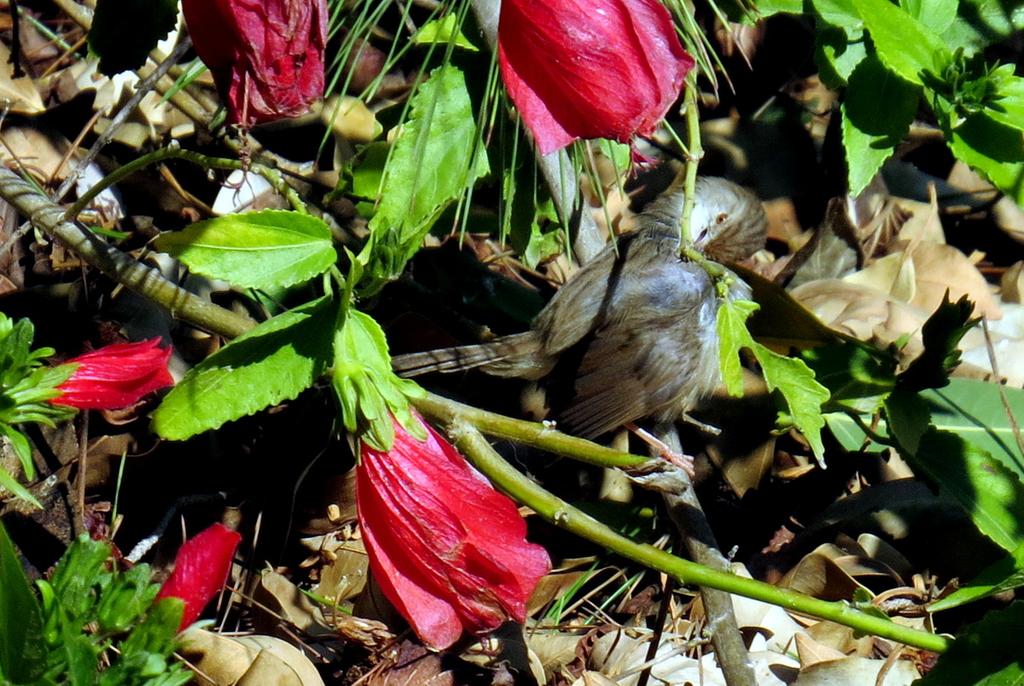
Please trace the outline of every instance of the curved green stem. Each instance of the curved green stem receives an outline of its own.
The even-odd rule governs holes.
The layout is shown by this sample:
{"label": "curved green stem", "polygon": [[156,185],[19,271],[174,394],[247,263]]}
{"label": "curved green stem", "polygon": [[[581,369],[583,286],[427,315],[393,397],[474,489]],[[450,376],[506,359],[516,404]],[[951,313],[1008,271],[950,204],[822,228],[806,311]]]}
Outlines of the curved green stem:
{"label": "curved green stem", "polygon": [[427,417],[445,424],[458,420],[467,421],[484,434],[498,438],[509,440],[592,465],[613,468],[634,468],[648,463],[650,458],[619,451],[576,437],[562,433],[545,424],[515,419],[456,402],[431,393],[426,393],[421,397],[411,397],[410,402]]}
{"label": "curved green stem", "polygon": [[76,201],[65,213],[66,221],[73,221],[89,204],[102,191],[143,168],[162,161],[172,159],[184,160],[209,169],[250,170],[266,179],[276,191],[284,196],[295,211],[308,214],[306,207],[296,191],[287,184],[279,172],[263,165],[251,162],[247,165],[240,160],[210,156],[182,149],[174,144],[143,155],[119,168],[99,181]]}
{"label": "curved green stem", "polygon": [[952,641],[946,637],[900,625],[886,618],[863,612],[846,603],[821,600],[762,582],[709,568],[672,555],[647,544],[638,543],[619,534],[609,527],[542,488],[501,458],[480,432],[467,420],[456,415],[448,424],[448,432],[455,443],[472,464],[502,490],[518,502],[528,506],[545,520],[635,562],[670,575],[681,582],[714,588],[782,607],[792,611],[832,621],[860,631],[896,641],[911,646],[941,653],[947,650]]}

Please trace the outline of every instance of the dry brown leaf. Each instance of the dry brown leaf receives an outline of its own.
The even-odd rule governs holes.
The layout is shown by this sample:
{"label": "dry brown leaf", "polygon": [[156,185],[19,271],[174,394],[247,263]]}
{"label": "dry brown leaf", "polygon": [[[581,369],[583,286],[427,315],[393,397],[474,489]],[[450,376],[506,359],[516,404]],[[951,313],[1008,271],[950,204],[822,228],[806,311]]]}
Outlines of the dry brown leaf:
{"label": "dry brown leaf", "polygon": [[577,658],[577,651],[585,634],[554,631],[527,631],[526,636],[527,644],[531,653],[536,656],[545,676],[545,683],[550,682],[554,675],[558,674]]}
{"label": "dry brown leaf", "polygon": [[887,665],[885,660],[860,657],[844,657],[844,658],[826,662],[820,662],[802,670],[794,686],[852,686],[856,685],[871,686],[909,686],[921,676],[913,664],[906,660],[897,660],[891,667],[881,682],[877,681],[880,671]]}
{"label": "dry brown leaf", "polygon": [[[1024,243],[1024,212],[1010,197],[1003,197],[996,201],[991,210],[992,216],[999,228],[1015,241]],[[993,198],[997,196],[997,191],[993,186],[962,162],[957,161],[950,173],[948,181],[952,185],[974,194],[981,200],[988,196]]]}
{"label": "dry brown leaf", "polygon": [[911,302],[916,294],[916,278],[914,261],[903,252],[896,252],[876,260],[863,269],[846,276],[842,280],[846,282],[874,289],[903,302]]}
{"label": "dry brown leaf", "polygon": [[1003,303],[1024,303],[1024,261],[1018,261],[1004,272],[1000,280],[1000,298]]}
{"label": "dry brown leaf", "polygon": [[62,181],[70,171],[69,165],[60,163],[64,160],[64,152],[70,143],[63,137],[57,134],[50,136],[35,127],[8,126],[3,129],[3,145],[0,145],[0,162],[13,163],[23,167],[41,181],[57,180]]}
{"label": "dry brown leaf", "polygon": [[795,636],[795,643],[800,662],[803,668],[806,668],[817,663],[830,661],[844,658],[845,654],[834,648],[814,640],[809,636],[805,634],[799,634]]}
{"label": "dry brown leaf", "polygon": [[368,143],[380,135],[383,131],[383,127],[377,120],[374,113],[360,99],[350,96],[340,96],[332,95],[324,103],[320,113],[321,120],[324,125],[330,128],[334,135],[342,137],[344,140],[357,143]]}
{"label": "dry brown leaf", "polygon": [[310,660],[298,649],[282,640],[267,636],[228,637],[198,629],[189,629],[182,636],[182,652],[192,665],[196,666],[196,682],[202,686],[253,686],[265,684],[275,684],[279,686],[323,686],[324,682]]}
{"label": "dry brown leaf", "polygon": [[45,111],[45,106],[38,90],[32,79],[26,76],[15,79],[13,75],[13,67],[10,63],[10,49],[0,42],[0,106],[11,112],[29,115],[39,114]]}
{"label": "dry brown leaf", "polygon": [[896,209],[905,219],[897,234],[898,239],[912,242],[916,241],[942,244],[946,243],[945,233],[940,219],[937,201],[926,203],[907,199],[893,197],[893,202]]}
{"label": "dry brown leaf", "polygon": [[857,590],[864,588],[833,559],[842,556],[842,551],[830,544],[823,544],[800,560],[784,577],[779,585],[818,598],[828,600],[849,600]]}
{"label": "dry brown leaf", "polygon": [[940,305],[947,290],[951,300],[955,301],[965,294],[975,303],[975,312],[993,320],[1001,319],[1002,312],[989,284],[968,257],[952,246],[923,242],[910,247],[910,254],[914,261],[916,274],[916,294],[910,303],[930,313]]}
{"label": "dry brown leaf", "polygon": [[455,682],[451,672],[442,670],[440,655],[429,651],[420,645],[406,641],[401,644],[397,657],[381,665],[372,672],[365,681],[366,686],[452,686]]}
{"label": "dry brown leaf", "polygon": [[347,540],[332,548],[330,554],[332,560],[321,569],[319,583],[313,591],[318,595],[339,602],[347,601],[359,594],[365,586],[368,574],[368,559],[363,542],[359,540]]}

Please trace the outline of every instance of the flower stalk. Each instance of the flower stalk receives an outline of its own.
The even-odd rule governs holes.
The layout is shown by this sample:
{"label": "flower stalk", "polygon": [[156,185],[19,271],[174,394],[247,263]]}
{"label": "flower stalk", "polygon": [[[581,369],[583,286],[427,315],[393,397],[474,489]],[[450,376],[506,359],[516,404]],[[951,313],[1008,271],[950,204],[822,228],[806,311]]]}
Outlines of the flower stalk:
{"label": "flower stalk", "polygon": [[945,652],[953,642],[947,637],[900,625],[886,618],[863,612],[844,602],[825,601],[762,582],[715,570],[678,557],[647,544],[642,544],[631,540],[537,485],[502,458],[475,427],[464,419],[454,419],[448,425],[448,432],[455,444],[471,463],[498,487],[517,501],[529,507],[545,520],[635,562],[670,575],[682,583],[706,586],[775,605],[798,613],[833,621],[860,631],[915,647],[940,653]]}

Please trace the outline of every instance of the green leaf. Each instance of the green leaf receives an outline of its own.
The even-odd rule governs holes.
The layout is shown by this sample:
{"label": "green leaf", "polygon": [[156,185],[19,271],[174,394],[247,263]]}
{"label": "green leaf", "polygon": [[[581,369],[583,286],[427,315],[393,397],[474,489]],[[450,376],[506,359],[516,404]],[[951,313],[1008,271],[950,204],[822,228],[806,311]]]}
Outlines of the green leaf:
{"label": "green leaf", "polygon": [[922,330],[922,335],[924,350],[898,377],[899,387],[911,390],[923,390],[929,388],[941,388],[949,383],[949,374],[960,362],[959,342],[963,337],[979,320],[970,318],[975,306],[965,294],[955,303],[950,302],[948,289],[940,305],[924,324]]}
{"label": "green leaf", "polygon": [[427,438],[422,423],[413,416],[407,398],[422,394],[422,390],[411,380],[399,378],[392,370],[385,336],[377,323],[372,317],[354,309],[349,309],[341,326],[334,335],[334,362],[332,372],[333,385],[342,413],[343,424],[348,432],[355,435],[376,449],[384,451],[389,450],[394,439],[393,415],[408,433],[421,440]]}
{"label": "green leaf", "polygon": [[861,32],[863,25],[859,12],[853,0],[813,0],[813,9],[815,14],[828,24],[839,27],[843,27],[853,32]]}
{"label": "green leaf", "polygon": [[331,360],[331,344],[336,309],[330,297],[324,297],[268,320],[236,339],[189,371],[164,399],[154,414],[153,427],[163,438],[181,440],[298,396],[324,373]]}
{"label": "green leaf", "polygon": [[335,263],[337,256],[332,244],[330,229],[322,220],[295,212],[279,210],[227,215],[195,223],[179,232],[161,234],[156,241],[157,248],[181,260],[194,272],[223,280],[238,286],[262,289],[286,287],[306,281],[322,273]]}
{"label": "green leaf", "polygon": [[807,439],[817,460],[823,464],[824,449],[821,439],[821,430],[825,424],[822,414],[822,405],[829,400],[829,390],[815,380],[814,372],[800,359],[785,357],[754,341],[745,324],[746,319],[758,308],[758,304],[748,301],[726,301],[719,307],[717,324],[720,344],[720,361],[723,380],[729,393],[735,396],[742,394],[742,371],[739,361],[739,351],[745,348],[751,350],[761,367],[769,391],[779,390],[788,408],[789,420]]}
{"label": "green leaf", "polygon": [[472,105],[462,72],[449,65],[434,70],[412,98],[410,116],[402,126],[388,160],[378,192],[379,206],[369,224],[371,241],[367,248],[371,252],[366,274],[372,279],[365,289],[371,293],[400,274],[442,211],[489,169],[476,124]]}
{"label": "green leaf", "polygon": [[108,543],[91,540],[86,534],[82,534],[72,544],[58,562],[50,582],[57,602],[62,610],[67,614],[71,621],[84,622],[94,610],[98,599],[98,587],[109,580],[110,573],[103,570],[112,551]]}
{"label": "green leaf", "polygon": [[0,467],[0,489],[5,489],[17,497],[29,503],[38,509],[42,509],[41,503],[4,468]]}
{"label": "green leaf", "polygon": [[[959,125],[953,126],[951,113],[946,109],[944,127],[949,145],[955,156],[987,177],[989,181],[1009,196],[1019,205],[1024,206],[1024,138],[1020,130],[999,123],[985,113],[977,113],[966,116]],[[941,103],[936,103],[936,110],[941,112],[945,109]]]}
{"label": "green leaf", "polygon": [[870,34],[877,53],[883,64],[905,80],[918,85],[923,85],[921,74],[926,70],[939,75],[953,56],[938,35],[888,0],[852,0]]}
{"label": "green leaf", "polygon": [[1024,602],[1017,601],[1005,609],[990,612],[980,621],[970,626],[966,632],[956,639],[948,651],[940,657],[935,666],[923,679],[915,682],[915,686],[1016,686],[1024,682],[1024,662],[1021,658],[1020,628],[1024,625]]}
{"label": "green leaf", "polygon": [[98,0],[88,37],[90,50],[100,57],[99,68],[102,73],[109,76],[143,66],[148,55],[157,45],[174,28],[177,15],[177,0]]}
{"label": "green leaf", "polygon": [[1020,130],[1024,130],[1024,78],[1013,76],[1013,65],[1004,65],[997,72],[1007,71],[995,75],[997,94],[995,100],[986,108],[985,113],[992,119],[1000,124]]}
{"label": "green leaf", "polygon": [[4,527],[0,522],[0,616],[3,620],[3,629],[0,633],[0,682],[7,681],[21,683],[33,681],[40,676],[45,666],[45,648],[42,632],[42,621],[39,607],[25,576],[20,562]]}
{"label": "green leaf", "polygon": [[867,343],[854,340],[849,340],[808,349],[800,355],[814,373],[816,379],[829,390],[831,402],[850,406],[848,402],[869,398],[868,404],[856,406],[866,412],[872,412],[881,403],[881,396],[893,390],[896,384],[897,356],[891,351],[882,351]]}
{"label": "green leaf", "polygon": [[908,131],[916,112],[921,92],[920,88],[897,76],[883,65],[876,55],[871,55],[862,60],[850,76],[846,99],[842,107],[842,131],[848,169],[850,194],[857,195],[866,187]]}
{"label": "green leaf", "polygon": [[955,501],[966,511],[980,531],[1005,550],[1015,550],[1024,540],[1020,527],[1024,520],[1024,485],[1018,475],[1004,466],[988,453],[959,435],[937,429],[930,424],[927,403],[917,395],[906,391],[896,391],[884,402],[890,431],[899,441],[901,455],[910,463],[917,473],[925,476],[938,487],[940,494]]}
{"label": "green leaf", "polygon": [[952,51],[962,47],[973,53],[1011,37],[1017,32],[1024,29],[1024,6],[1019,3],[1007,3],[1003,0],[960,0],[958,16],[942,34],[942,38]]}
{"label": "green leaf", "polygon": [[855,69],[867,56],[867,41],[862,29],[855,32],[846,27],[836,27],[825,24],[819,26],[815,34],[815,61],[819,68],[819,74],[823,82],[829,87],[836,90],[846,86]]}
{"label": "green leaf", "polygon": [[450,13],[442,18],[426,22],[413,37],[412,42],[417,45],[428,44],[441,44],[446,45],[450,43],[457,47],[478,53],[479,49],[468,40],[457,23],[458,18],[455,13]]}
{"label": "green leaf", "polygon": [[152,573],[148,564],[140,564],[118,575],[111,586],[103,592],[97,611],[97,618],[101,629],[106,632],[120,633],[129,629],[153,603],[160,586],[152,583]]}
{"label": "green leaf", "polygon": [[949,595],[929,605],[928,610],[933,613],[958,607],[1000,593],[1018,588],[1024,587],[1024,543],[1009,554],[988,567],[967,583]]}
{"label": "green leaf", "polygon": [[959,4],[958,0],[900,0],[900,6],[913,18],[935,33],[940,34],[948,28],[956,17]]}
{"label": "green leaf", "polygon": [[[1020,451],[997,385],[979,380],[952,378],[948,386],[920,394],[928,404],[933,424],[939,429],[954,433],[969,441],[1024,479],[1024,456]],[[1012,412],[1016,418],[1024,418],[1024,389],[1002,387]]]}

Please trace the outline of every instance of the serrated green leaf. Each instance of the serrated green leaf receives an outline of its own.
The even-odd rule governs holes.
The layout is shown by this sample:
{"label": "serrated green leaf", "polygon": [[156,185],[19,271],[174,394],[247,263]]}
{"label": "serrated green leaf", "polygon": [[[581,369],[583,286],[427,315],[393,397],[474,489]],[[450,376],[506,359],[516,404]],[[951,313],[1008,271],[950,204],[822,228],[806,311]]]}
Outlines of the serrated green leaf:
{"label": "serrated green leaf", "polygon": [[295,397],[308,388],[324,373],[330,363],[332,334],[336,309],[331,298],[324,297],[268,320],[236,339],[189,371],[164,399],[154,413],[153,426],[157,433],[166,439],[181,440]]}
{"label": "serrated green leaf", "polygon": [[1000,75],[997,81],[997,97],[985,110],[986,114],[995,121],[1006,126],[1020,130],[1024,130],[1024,78],[1012,75],[1012,65],[1003,65],[1010,68],[1008,74]]}
{"label": "serrated green leaf", "polygon": [[862,28],[852,31],[845,27],[836,27],[821,24],[815,34],[815,61],[819,69],[819,76],[828,87],[837,90],[845,86],[856,68],[868,55],[866,36]]}
{"label": "serrated green leaf", "polygon": [[953,56],[936,33],[887,0],[852,0],[870,35],[877,53],[883,64],[899,76],[911,83],[923,85],[922,72],[927,71],[940,75]]}
{"label": "serrated green leaf", "polygon": [[372,279],[365,289],[371,293],[399,275],[443,210],[481,176],[489,172],[487,157],[483,153],[472,105],[462,72],[449,65],[434,70],[412,98],[409,118],[402,126],[387,162],[378,194],[380,202],[369,224],[371,235],[368,275]]}
{"label": "serrated green leaf", "polygon": [[42,620],[39,608],[5,528],[0,522],[0,617],[4,618],[4,626],[0,634],[0,675],[11,682],[18,683],[32,682],[41,675],[44,668],[46,655],[42,632]]}
{"label": "serrated green leaf", "polygon": [[956,17],[959,4],[958,0],[900,0],[900,6],[913,18],[935,33],[941,34],[948,28]]}
{"label": "serrated green leaf", "polygon": [[970,626],[966,632],[956,639],[948,651],[941,656],[935,665],[922,680],[915,682],[915,686],[1018,686],[1024,682],[1024,662],[1021,658],[1020,629],[1024,624],[1024,603],[1017,601],[1005,609],[988,612],[982,620]]}
{"label": "serrated green leaf", "polygon": [[926,402],[916,394],[905,391],[896,391],[884,402],[889,429],[899,442],[901,454],[919,474],[925,476],[938,487],[940,494],[957,502],[969,515],[980,531],[1005,550],[1015,550],[1024,540],[1020,528],[1024,520],[1024,485],[1018,475],[993,458],[989,453],[959,435],[938,429],[929,422],[930,416]]}
{"label": "serrated green leaf", "polygon": [[867,398],[871,401],[862,410],[866,412],[872,412],[881,401],[881,397],[895,388],[898,359],[894,352],[880,350],[869,344],[858,341],[844,341],[806,350],[800,355],[813,371],[817,380],[828,389],[833,403],[839,402],[848,408],[849,402]]}
{"label": "serrated green leaf", "polygon": [[988,567],[951,594],[929,605],[928,610],[933,613],[958,607],[1013,589],[1024,587],[1024,543],[1018,548]]}
{"label": "serrated green leaf", "polygon": [[262,289],[288,287],[308,280],[324,272],[337,260],[329,228],[322,220],[295,212],[280,210],[265,211],[226,215],[195,223],[179,232],[161,234],[156,241],[157,248],[180,260],[196,273],[223,280],[238,286]]}
{"label": "serrated green leaf", "polygon": [[975,305],[964,295],[955,304],[948,300],[948,290],[937,309],[926,321],[922,328],[923,351],[898,378],[899,385],[910,390],[923,390],[929,388],[939,388],[948,384],[950,372],[960,363],[959,341],[980,320],[971,318]]}
{"label": "serrated green leaf", "polygon": [[1024,137],[1020,130],[999,123],[984,113],[975,113],[967,116],[958,127],[945,126],[948,143],[955,156],[978,171],[1019,205],[1024,206]]}
{"label": "serrated green leaf", "polygon": [[102,73],[109,76],[143,66],[148,55],[174,27],[177,16],[177,0],[97,0],[88,39],[90,50],[100,57],[99,68]]}
{"label": "serrated green leaf", "polygon": [[745,348],[751,350],[761,367],[769,391],[779,391],[788,407],[789,419],[808,441],[817,460],[823,464],[824,448],[821,439],[821,430],[825,424],[821,407],[830,399],[828,390],[815,380],[814,372],[801,360],[780,355],[753,340],[744,322],[758,308],[757,304],[749,301],[726,301],[718,309],[718,329],[722,378],[729,393],[734,396],[742,394],[742,371],[739,361],[739,351]]}
{"label": "serrated green leaf", "polygon": [[866,187],[906,134],[917,110],[921,89],[888,70],[874,54],[862,60],[849,78],[849,86],[842,108],[842,136],[848,169],[850,195],[857,195]]}

